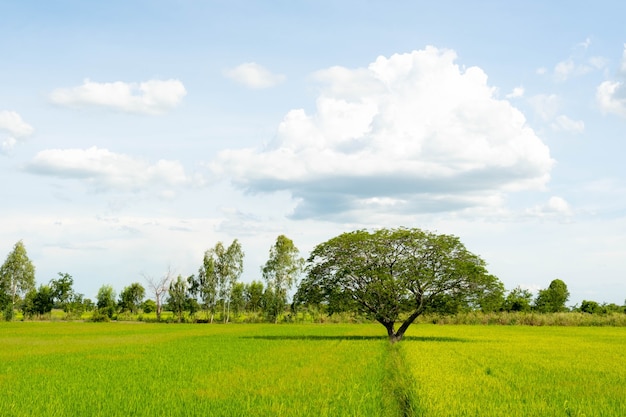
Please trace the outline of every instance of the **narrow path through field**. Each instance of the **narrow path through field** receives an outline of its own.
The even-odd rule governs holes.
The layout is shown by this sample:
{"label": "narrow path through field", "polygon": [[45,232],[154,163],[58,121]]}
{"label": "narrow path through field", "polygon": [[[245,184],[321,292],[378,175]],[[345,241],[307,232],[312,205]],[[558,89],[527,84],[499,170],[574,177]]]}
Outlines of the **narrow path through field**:
{"label": "narrow path through field", "polygon": [[383,381],[383,390],[384,394],[383,398],[385,411],[384,415],[410,417],[421,415],[419,403],[419,399],[416,394],[416,383],[407,365],[400,343],[388,344],[386,355],[385,375]]}

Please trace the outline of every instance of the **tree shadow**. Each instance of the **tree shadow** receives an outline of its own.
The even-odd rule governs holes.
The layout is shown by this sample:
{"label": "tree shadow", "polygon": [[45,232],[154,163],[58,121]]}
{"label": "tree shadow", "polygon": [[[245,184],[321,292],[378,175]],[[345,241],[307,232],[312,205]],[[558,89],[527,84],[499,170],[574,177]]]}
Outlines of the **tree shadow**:
{"label": "tree shadow", "polygon": [[[241,336],[241,338],[263,340],[307,340],[314,341],[318,340],[353,341],[384,340],[389,340],[389,336],[341,335],[334,336],[328,335],[262,335],[258,336]],[[404,342],[447,342],[465,343],[470,342],[473,340],[453,337],[421,336],[405,336],[402,340]]]}

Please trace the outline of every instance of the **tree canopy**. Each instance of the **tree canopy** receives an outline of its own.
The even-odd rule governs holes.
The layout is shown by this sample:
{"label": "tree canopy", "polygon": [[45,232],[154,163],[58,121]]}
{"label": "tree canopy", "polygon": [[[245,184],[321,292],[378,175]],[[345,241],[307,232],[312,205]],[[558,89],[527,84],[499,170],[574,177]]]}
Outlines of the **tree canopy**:
{"label": "tree canopy", "polygon": [[539,291],[535,304],[536,309],[541,312],[558,312],[566,310],[565,304],[570,295],[566,285],[561,279],[555,279],[550,283],[548,288]]}
{"label": "tree canopy", "polygon": [[268,314],[277,322],[279,314],[284,310],[287,300],[287,294],[296,281],[304,265],[304,259],[299,256],[299,251],[291,239],[281,234],[269,251],[269,258],[265,264],[261,269],[263,277],[267,285],[267,294]]}
{"label": "tree canopy", "polygon": [[11,308],[14,308],[17,300],[19,296],[35,289],[35,268],[28,256],[24,245],[22,241],[18,241],[11,252],[7,256],[6,260],[0,268],[0,290],[6,291],[11,304]]}
{"label": "tree canopy", "polygon": [[[327,303],[329,313],[344,311],[354,311],[364,313],[384,326],[392,342],[401,340],[406,330],[420,314],[454,305],[480,309],[482,302],[493,299],[493,294],[502,294],[504,285],[494,276],[487,273],[485,260],[467,250],[458,237],[415,229],[397,228],[372,231],[360,230],[342,234],[315,247],[308,260],[306,277],[300,285],[296,295],[296,301],[302,303]],[[400,327],[396,330],[396,323],[402,320]]]}

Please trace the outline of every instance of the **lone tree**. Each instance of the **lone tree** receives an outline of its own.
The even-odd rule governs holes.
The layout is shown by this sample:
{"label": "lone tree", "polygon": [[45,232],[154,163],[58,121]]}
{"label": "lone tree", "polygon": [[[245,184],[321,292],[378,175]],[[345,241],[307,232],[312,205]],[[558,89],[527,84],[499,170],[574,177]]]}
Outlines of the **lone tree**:
{"label": "lone tree", "polygon": [[34,266],[28,257],[26,250],[21,240],[14,245],[14,249],[9,253],[4,263],[0,268],[0,289],[4,288],[7,292],[11,305],[11,309],[15,308],[16,303],[20,295],[26,294],[30,291],[35,289],[35,270]]}
{"label": "lone tree", "polygon": [[[391,342],[401,341],[408,327],[425,311],[436,311],[437,306],[449,304],[462,305],[468,308],[480,308],[483,301],[490,298],[494,292],[502,292],[502,285],[496,277],[487,273],[486,264],[481,258],[467,250],[457,237],[449,235],[439,235],[418,229],[399,228],[395,229],[382,229],[371,232],[364,230],[345,233],[315,247],[308,260],[307,275],[301,284],[296,295],[296,302],[327,303],[329,313],[344,311],[353,311],[364,313],[382,324],[386,329]],[[397,331],[395,327],[402,314],[405,317]]]}

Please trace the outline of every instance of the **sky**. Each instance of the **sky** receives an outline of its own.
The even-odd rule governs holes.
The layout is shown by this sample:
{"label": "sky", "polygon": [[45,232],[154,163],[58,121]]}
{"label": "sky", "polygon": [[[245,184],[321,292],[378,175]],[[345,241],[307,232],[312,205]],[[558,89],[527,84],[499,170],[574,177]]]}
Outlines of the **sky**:
{"label": "sky", "polygon": [[626,301],[626,36],[623,23],[626,3],[619,1],[353,1],[277,1],[109,0],[0,1],[0,257],[5,257],[21,239],[36,269],[37,284],[45,284],[62,272],[73,276],[75,290],[93,299],[102,285],[112,285],[118,293],[132,283],[163,276],[168,270],[186,277],[197,272],[206,249],[238,239],[245,253],[243,282],[262,279],[260,271],[278,235],[291,237],[305,259],[314,246],[344,232],[360,229],[407,227],[457,235],[469,250],[481,256],[509,291],[519,286],[536,292],[558,277],[568,285],[571,306],[586,300],[622,304]]}

